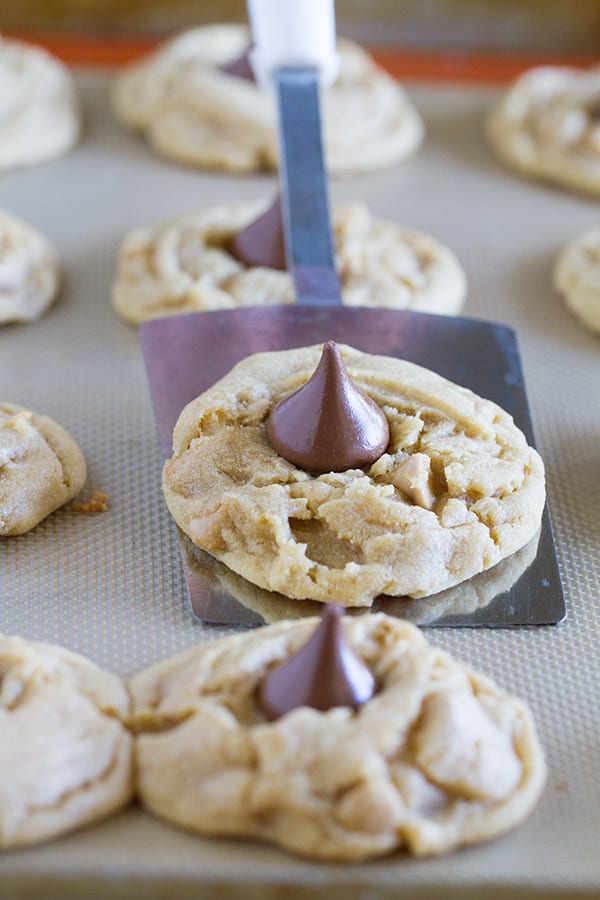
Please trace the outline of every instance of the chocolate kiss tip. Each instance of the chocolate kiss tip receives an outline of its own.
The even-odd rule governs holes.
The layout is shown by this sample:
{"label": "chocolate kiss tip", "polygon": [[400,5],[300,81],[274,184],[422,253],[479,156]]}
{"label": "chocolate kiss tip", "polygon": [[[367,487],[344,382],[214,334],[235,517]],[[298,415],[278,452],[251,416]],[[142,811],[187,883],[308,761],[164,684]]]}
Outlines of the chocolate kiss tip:
{"label": "chocolate kiss tip", "polygon": [[267,424],[267,432],[270,443],[277,453],[300,468],[320,473],[358,468],[372,463],[384,453],[389,442],[389,429],[386,417],[376,403],[354,385],[345,367],[335,341],[324,343],[321,359],[311,378],[298,390],[278,403],[272,411]]}
{"label": "chocolate kiss tip", "polygon": [[265,267],[285,271],[287,267],[280,195],[278,193],[273,204],[255,220],[240,231],[230,240],[228,247],[229,252],[237,259],[248,267]]}
{"label": "chocolate kiss tip", "polygon": [[324,610],[321,621],[305,645],[291,658],[268,673],[260,685],[258,698],[261,708],[268,719],[274,720],[299,707],[306,706],[322,711],[338,707],[358,707],[370,699],[375,691],[375,679],[367,667],[355,653],[346,639],[342,625],[343,607],[336,604],[327,604]]}
{"label": "chocolate kiss tip", "polygon": [[249,56],[250,48],[247,48],[240,56],[220,67],[222,71],[228,74],[248,81],[255,82],[254,73],[249,61]]}

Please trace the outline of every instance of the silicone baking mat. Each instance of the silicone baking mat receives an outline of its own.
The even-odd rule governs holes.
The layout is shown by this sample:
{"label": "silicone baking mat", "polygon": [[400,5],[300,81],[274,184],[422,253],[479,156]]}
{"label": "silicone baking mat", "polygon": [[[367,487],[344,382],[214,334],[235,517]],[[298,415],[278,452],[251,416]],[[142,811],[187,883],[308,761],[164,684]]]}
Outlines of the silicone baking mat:
{"label": "silicone baking mat", "polygon": [[[255,897],[372,896],[468,897],[484,888],[491,898],[529,890],[542,896],[600,890],[600,786],[599,595],[600,423],[598,412],[600,341],[585,332],[565,310],[551,287],[551,264],[562,243],[598,221],[597,203],[517,178],[496,163],[483,138],[482,120],[496,94],[490,89],[430,85],[410,90],[428,125],[427,141],[419,154],[393,170],[333,184],[333,201],[367,201],[374,213],[433,233],[458,253],[470,282],[465,315],[509,323],[518,333],[537,443],[545,461],[560,567],[569,612],[567,622],[554,628],[496,631],[445,628],[427,636],[528,700],[533,708],[550,767],[548,786],[533,816],[519,829],[497,841],[437,860],[415,861],[400,856],[352,867],[308,863],[256,843],[202,840],[155,821],[137,809],[43,847],[0,856],[0,896],[196,896],[202,885],[206,896]],[[108,301],[118,245],[126,229],[208,204],[272,194],[272,177],[239,178],[181,169],[155,157],[143,143],[120,130],[109,113],[110,76],[87,74],[81,78],[87,121],[83,143],[67,158],[1,177],[1,206],[41,228],[56,243],[65,264],[65,287],[58,304],[38,323],[0,329],[0,380],[3,398],[49,414],[72,431],[87,457],[89,472],[84,498],[96,489],[108,493],[110,510],[88,517],[64,508],[27,535],[0,543],[0,628],[6,632],[58,642],[126,675],[196,642],[220,636],[226,629],[197,626],[187,611],[175,534],[160,493],[160,456],[137,333],[115,318]]]}

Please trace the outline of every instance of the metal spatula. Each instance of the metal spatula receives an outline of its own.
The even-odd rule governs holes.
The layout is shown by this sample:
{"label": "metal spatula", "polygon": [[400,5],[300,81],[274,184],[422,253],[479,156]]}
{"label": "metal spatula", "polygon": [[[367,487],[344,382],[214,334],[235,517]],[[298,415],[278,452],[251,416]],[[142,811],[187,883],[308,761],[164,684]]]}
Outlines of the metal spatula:
{"label": "metal spatula", "polygon": [[[514,332],[504,326],[469,320],[387,310],[343,308],[334,263],[319,113],[319,77],[334,77],[336,65],[332,4],[324,0],[253,0],[250,6],[255,46],[251,58],[259,81],[274,80],[280,120],[281,182],[288,263],[296,289],[298,305],[193,314],[148,322],[141,327],[141,338],[164,459],[170,457],[172,428],[183,406],[211,385],[241,359],[254,352],[299,347],[331,339],[373,353],[402,357],[434,370],[506,408],[533,444],[533,437]],[[503,626],[557,623],[566,615],[549,519],[545,512],[536,556],[510,587],[505,576],[458,586],[456,602],[441,597],[419,602],[425,624]],[[264,609],[289,608],[289,600],[253,587],[211,560],[181,539],[190,602],[195,616],[203,621],[236,625],[260,624],[269,618]],[[380,600],[376,605],[406,616],[411,602]],[[465,595],[473,591],[487,600],[466,613]],[[291,614],[298,614],[299,604],[294,604]]]}

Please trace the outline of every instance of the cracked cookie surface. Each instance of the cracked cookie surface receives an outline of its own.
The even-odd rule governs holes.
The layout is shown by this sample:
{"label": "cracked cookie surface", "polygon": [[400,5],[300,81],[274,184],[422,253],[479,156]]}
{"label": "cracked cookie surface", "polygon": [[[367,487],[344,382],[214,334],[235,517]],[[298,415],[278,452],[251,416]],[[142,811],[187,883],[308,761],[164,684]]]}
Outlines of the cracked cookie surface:
{"label": "cracked cookie surface", "polygon": [[574,190],[600,196],[600,65],[584,71],[567,67],[541,66],[528,71],[515,81],[488,120],[488,131],[493,147],[505,162],[529,176],[544,179]]}
{"label": "cracked cookie surface", "polygon": [[[135,324],[158,317],[190,312],[249,306],[293,303],[296,299],[290,273],[263,267],[246,267],[230,253],[228,246],[233,236],[264,212],[267,202],[213,206],[149,228],[135,228],[125,238],[120,249],[117,277],[113,286],[113,306],[121,317]],[[451,251],[430,236],[372,216],[365,206],[354,204],[336,207],[333,214],[336,261],[345,305],[413,309],[429,313],[456,314],[462,306],[466,292],[466,279],[461,266]]]}
{"label": "cracked cookie surface", "polygon": [[9,322],[26,322],[38,318],[50,305],[57,295],[60,283],[60,266],[57,253],[47,239],[39,232],[24,222],[0,210],[0,325]]}
{"label": "cracked cookie surface", "polygon": [[[244,172],[277,167],[276,113],[273,98],[250,81],[229,74],[221,68],[239,57],[248,47],[250,36],[246,27],[239,25],[213,25],[184,32],[144,60],[128,67],[116,80],[114,104],[118,118],[129,127],[143,132],[156,150],[165,156],[190,165]],[[393,165],[412,153],[421,143],[424,129],[420,116],[400,85],[371,59],[363,49],[351,41],[339,40],[338,45],[341,66],[337,81],[323,92],[322,103],[325,152],[329,170],[335,174],[349,174],[378,169]]]}
{"label": "cracked cookie surface", "polygon": [[79,104],[73,80],[67,68],[57,59],[42,48],[19,41],[0,37],[0,172],[31,165],[62,155],[70,150],[79,138],[81,126]]}
{"label": "cracked cookie surface", "polygon": [[19,535],[31,530],[42,520],[74,497],[81,489],[86,479],[86,466],[84,458],[73,437],[52,419],[10,403],[0,403],[0,537]]}
{"label": "cracked cookie surface", "polygon": [[342,603],[346,606],[369,606],[377,595],[420,597],[436,593],[488,568],[526,544],[539,528],[545,497],[543,462],[507,413],[495,405],[421,367],[390,357],[370,355],[341,345],[342,358],[354,383],[381,407],[388,420],[392,440],[385,454],[369,467],[316,476],[298,469],[278,455],[266,439],[266,421],[274,404],[307,381],[320,359],[321,345],[306,348],[261,354],[249,357],[182,411],[174,431],[172,456],[163,469],[163,488],[170,513],[192,542],[253,583],[292,598]]}
{"label": "cracked cookie surface", "polygon": [[122,722],[129,715],[129,695],[120,679],[104,671],[83,657],[57,646],[0,635],[0,848],[10,848],[40,842],[104,817],[126,805],[133,793],[132,738]]}
{"label": "cracked cookie surface", "polygon": [[328,859],[362,859],[404,848],[419,856],[445,853],[459,846],[491,838],[516,825],[531,811],[544,785],[545,766],[531,714],[523,702],[509,696],[491,682],[427,643],[416,627],[381,613],[342,622],[351,646],[376,677],[380,690],[356,712],[339,706],[324,713],[304,706],[271,723],[265,720],[256,698],[257,688],[268,670],[292,656],[307,640],[319,621],[315,618],[277,624],[199,646],[136,675],[130,685],[133,701],[140,797],[148,809],[171,822],[205,834],[247,836],[271,841],[298,853]]}

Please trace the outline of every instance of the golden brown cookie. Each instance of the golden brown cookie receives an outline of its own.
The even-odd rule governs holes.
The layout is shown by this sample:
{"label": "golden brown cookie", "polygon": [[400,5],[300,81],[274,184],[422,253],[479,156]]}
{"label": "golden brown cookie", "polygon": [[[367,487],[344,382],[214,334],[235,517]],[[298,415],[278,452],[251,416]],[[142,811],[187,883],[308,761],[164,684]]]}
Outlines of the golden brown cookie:
{"label": "golden brown cookie", "polygon": [[[120,250],[117,275],[112,292],[113,306],[120,317],[135,324],[154,318],[182,313],[249,306],[293,303],[296,297],[289,273],[265,267],[246,267],[232,255],[229,244],[234,235],[258,217],[265,209],[265,202],[213,206],[149,228],[136,228],[125,237]],[[334,235],[337,265],[344,304],[350,306],[374,306],[452,315],[460,310],[466,296],[466,279],[461,266],[451,251],[431,236],[373,216],[364,205],[352,204],[337,207],[334,211]]]}
{"label": "golden brown cookie", "polygon": [[425,369],[400,359],[369,355],[349,347],[340,348],[352,380],[384,410],[392,436],[386,453],[369,467],[315,475],[295,467],[276,453],[266,437],[266,420],[276,402],[305,383],[317,366],[321,345],[293,350],[250,356],[182,411],[174,431],[173,456],[164,466],[163,487],[170,513],[192,542],[253,583],[292,598],[342,603],[346,606],[369,606],[378,594],[420,597],[437,593],[488,568],[528,543],[539,527],[545,496],[543,462],[507,413],[495,405]]}
{"label": "golden brown cookie", "polygon": [[86,659],[61,647],[0,635],[0,848],[10,848],[40,842],[103,818],[125,806],[133,794],[132,737],[123,724],[129,713],[129,695],[120,679],[102,670]]}
{"label": "golden brown cookie", "polygon": [[11,403],[0,403],[0,537],[22,534],[32,529],[43,519],[73,498],[81,490],[86,478],[85,460],[73,437],[64,429],[49,417],[37,414]]}
{"label": "golden brown cookie", "polygon": [[298,853],[323,859],[359,860],[404,848],[419,856],[441,854],[462,845],[489,839],[515,826],[532,810],[544,786],[545,766],[531,714],[524,703],[506,694],[492,682],[428,643],[413,625],[379,614],[349,619],[342,623],[353,650],[370,669],[380,688],[358,711],[342,706],[323,712],[303,706],[270,723],[266,720],[257,701],[257,690],[268,671],[289,659],[308,639],[320,620],[314,618],[280,623],[253,632],[207,643],[145,670],[132,679],[139,793],[144,806],[162,818],[203,834],[242,836],[267,840]]}

